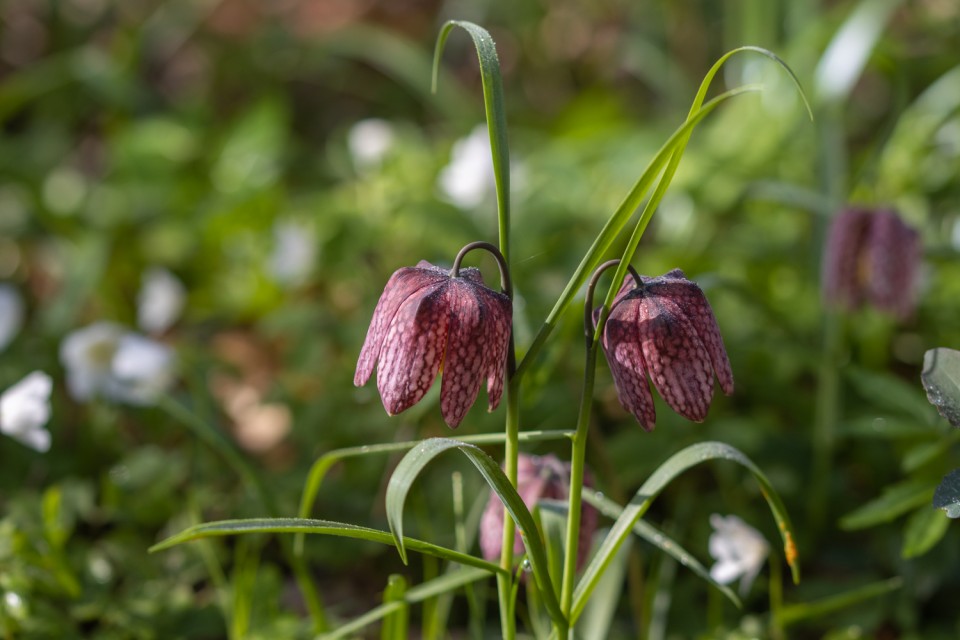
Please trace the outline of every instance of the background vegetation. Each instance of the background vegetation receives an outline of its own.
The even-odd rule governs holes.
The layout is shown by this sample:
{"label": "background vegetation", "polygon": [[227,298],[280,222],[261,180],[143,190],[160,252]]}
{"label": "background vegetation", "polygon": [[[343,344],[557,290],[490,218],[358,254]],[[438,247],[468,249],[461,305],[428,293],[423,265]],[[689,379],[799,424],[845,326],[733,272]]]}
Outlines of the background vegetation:
{"label": "background vegetation", "polygon": [[[269,515],[262,497],[177,412],[183,406],[236,444],[267,488],[278,514],[295,514],[306,471],[318,456],[336,448],[447,434],[434,399],[388,419],[372,386],[353,388],[353,368],[375,303],[392,271],[423,259],[448,264],[463,243],[497,237],[493,183],[484,179],[467,198],[444,189],[444,174],[483,115],[475,52],[463,34],[450,38],[438,93],[429,91],[431,54],[438,27],[447,18],[466,18],[487,26],[497,42],[504,78],[512,154],[517,344],[523,350],[589,244],[659,146],[682,121],[702,75],[724,51],[746,43],[771,48],[794,69],[815,104],[813,124],[781,72],[763,58],[733,60],[725,83],[766,82],[767,92],[727,103],[698,130],[634,265],[651,276],[679,266],[704,287],[718,316],[736,376],[737,393],[716,401],[705,424],[691,424],[661,406],[656,432],[645,434],[620,407],[606,368],[599,368],[595,433],[587,456],[602,489],[615,498],[631,492],[666,456],[695,441],[722,440],[742,449],[766,471],[785,500],[798,530],[804,580],[784,587],[784,601],[803,604],[897,576],[900,588],[835,611],[804,610],[790,637],[956,638],[960,532],[929,506],[933,486],[959,462],[955,434],[925,400],[919,377],[926,349],[960,345],[960,66],[960,6],[948,0],[595,2],[587,1],[172,0],[6,0],[0,9],[0,280],[16,286],[27,302],[26,327],[0,355],[0,390],[39,368],[55,377],[51,451],[39,454],[6,437],[0,443],[0,637],[125,638],[309,637],[311,625],[279,541],[250,537],[199,543],[148,556],[150,545],[196,521]],[[69,331],[103,319],[134,326],[142,272],[153,265],[168,268],[187,286],[183,318],[161,338],[176,350],[178,366],[172,401],[144,408],[70,398],[57,352]],[[870,309],[829,317],[820,299],[820,254],[829,217],[848,203],[896,207],[924,238],[924,274],[918,311],[902,323]],[[762,636],[768,586],[761,578],[739,612],[698,579],[639,543],[614,630],[625,637]],[[774,541],[778,535],[753,482],[735,467],[700,467],[669,487],[649,516],[705,561],[710,513],[737,513]],[[305,547],[311,574],[331,620],[351,619],[379,602],[389,573],[402,572],[414,583],[440,569],[418,558],[406,569],[392,548],[313,537]],[[523,430],[572,428],[582,364],[578,312],[571,313],[538,363],[522,409]],[[395,458],[354,459],[332,469],[314,511],[317,517],[384,528],[383,487]],[[452,546],[449,475],[459,460],[439,462],[412,497],[409,533]],[[278,234],[285,228],[308,240],[307,271],[286,277],[276,269]],[[373,117],[388,127],[383,153],[362,154],[356,124]],[[498,431],[503,416],[486,414],[481,400],[456,435]],[[485,499],[478,476],[467,471],[465,495]],[[465,627],[468,609],[457,599],[450,624]],[[824,385],[835,379],[837,403],[824,405]],[[565,448],[536,445],[525,450],[567,456]],[[945,535],[916,543],[931,527]],[[479,263],[491,283],[494,264]],[[468,164],[468,177],[490,170]]]}

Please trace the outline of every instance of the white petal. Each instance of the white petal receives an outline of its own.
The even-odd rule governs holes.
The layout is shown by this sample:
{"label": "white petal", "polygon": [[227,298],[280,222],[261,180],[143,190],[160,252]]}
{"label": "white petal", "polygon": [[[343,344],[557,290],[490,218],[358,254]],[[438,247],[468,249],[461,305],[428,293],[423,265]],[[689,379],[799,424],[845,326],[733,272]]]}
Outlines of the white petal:
{"label": "white petal", "polygon": [[88,400],[102,390],[110,375],[111,363],[119,342],[126,330],[118,325],[107,322],[98,322],[68,334],[60,344],[60,359],[66,370],[68,391],[75,400],[82,401]]}
{"label": "white petal", "polygon": [[464,209],[471,209],[480,205],[495,189],[495,184],[489,135],[485,126],[481,125],[475,128],[469,136],[455,143],[451,153],[451,161],[441,172],[438,179],[440,190],[443,196],[454,204]]}
{"label": "white petal", "polygon": [[36,370],[0,395],[0,431],[39,451],[45,451],[49,448],[50,436],[43,427],[49,419],[51,411],[49,399],[52,388],[52,379],[46,374]]}
{"label": "white petal", "polygon": [[138,305],[137,314],[139,327],[145,331],[152,333],[161,333],[165,331],[177,321],[184,307],[186,296],[185,286],[169,271],[157,266],[146,271],[143,275],[141,289],[138,295]]}
{"label": "white petal", "polygon": [[278,222],[274,227],[275,244],[268,266],[268,272],[277,283],[284,285],[295,285],[300,283],[308,277],[316,260],[316,234],[313,228],[305,224],[291,221]]}
{"label": "white petal", "polygon": [[379,164],[394,144],[394,132],[390,123],[384,120],[375,118],[358,121],[349,131],[347,137],[347,144],[352,157],[357,166],[362,168],[371,167]]}
{"label": "white petal", "polygon": [[24,314],[24,302],[16,288],[8,284],[0,284],[0,352],[18,335],[22,326]]}
{"label": "white petal", "polygon": [[174,353],[168,346],[145,337],[132,333],[126,335],[120,340],[112,362],[112,378],[103,390],[105,395],[115,400],[136,404],[151,404],[158,394],[166,391],[173,379]]}
{"label": "white petal", "polygon": [[742,574],[743,568],[738,563],[730,561],[731,562],[719,562],[713,565],[710,570],[711,577],[717,582],[721,584],[728,584],[734,581]]}

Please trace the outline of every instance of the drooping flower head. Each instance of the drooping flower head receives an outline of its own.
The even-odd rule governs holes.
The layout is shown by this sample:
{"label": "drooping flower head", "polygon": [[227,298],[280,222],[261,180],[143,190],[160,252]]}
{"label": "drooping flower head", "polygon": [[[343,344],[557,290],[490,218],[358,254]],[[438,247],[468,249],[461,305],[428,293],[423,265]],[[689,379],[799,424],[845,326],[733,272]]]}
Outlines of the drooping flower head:
{"label": "drooping flower head", "polygon": [[644,429],[649,431],[654,428],[656,416],[653,400],[647,381],[648,376],[666,403],[682,416],[697,422],[705,420],[713,395],[715,374],[725,394],[731,395],[734,385],[732,371],[714,314],[700,287],[688,280],[680,269],[674,269],[663,276],[628,278],[615,299],[603,331],[602,342],[621,404],[634,415]]}
{"label": "drooping flower head", "polygon": [[[551,454],[543,457],[520,453],[518,457],[517,491],[531,512],[540,500],[567,500],[572,466]],[[499,497],[492,492],[481,519],[479,534],[479,544],[484,558],[492,561],[500,557],[503,538],[504,507]],[[589,551],[592,538],[598,524],[599,514],[596,509],[585,503],[581,505],[581,523],[578,542],[578,567],[583,563]],[[522,539],[517,530],[514,543],[514,555],[519,556],[524,550]],[[592,476],[585,470],[583,486],[592,486]]]}
{"label": "drooping flower head", "polygon": [[376,307],[358,362],[353,384],[364,385],[377,365],[377,386],[387,414],[395,415],[414,405],[422,398],[442,369],[441,410],[445,422],[453,429],[458,426],[476,399],[481,383],[486,380],[490,411],[496,409],[500,400],[511,332],[512,306],[509,295],[493,291],[485,285],[478,268],[459,268],[459,261],[468,248],[480,244],[497,251],[485,243],[475,243],[463,249],[450,272],[422,260],[416,267],[401,268],[391,276]]}
{"label": "drooping flower head", "polygon": [[49,375],[40,371],[34,371],[23,379],[0,394],[0,432],[39,452],[46,452],[50,448],[51,436],[45,426],[50,417],[51,410],[49,400],[52,389],[52,380]]}
{"label": "drooping flower head", "polygon": [[711,514],[710,522],[715,531],[711,534],[708,544],[710,555],[717,561],[710,569],[711,577],[721,584],[728,584],[740,577],[740,595],[745,596],[765,561],[769,552],[769,546],[762,534],[735,515],[725,516]]}
{"label": "drooping flower head", "polygon": [[918,232],[910,227],[892,210],[870,210],[859,208],[849,208],[835,216],[831,224],[822,262],[823,298],[829,304],[855,311],[866,303],[902,319],[910,316],[916,306],[918,278],[922,251]]}

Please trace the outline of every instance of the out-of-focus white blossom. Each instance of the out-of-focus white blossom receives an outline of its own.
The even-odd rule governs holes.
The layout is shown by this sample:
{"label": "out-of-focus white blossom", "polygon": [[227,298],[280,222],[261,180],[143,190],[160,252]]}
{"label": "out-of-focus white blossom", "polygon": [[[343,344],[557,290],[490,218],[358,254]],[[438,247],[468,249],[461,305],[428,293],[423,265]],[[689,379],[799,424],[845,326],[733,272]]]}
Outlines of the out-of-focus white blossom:
{"label": "out-of-focus white blossom", "polygon": [[138,326],[143,330],[149,333],[163,333],[173,325],[179,318],[184,307],[186,296],[186,290],[181,281],[168,270],[158,267],[152,267],[143,273],[141,287],[137,300],[137,312]]}
{"label": "out-of-focus white blossom", "polygon": [[273,230],[275,239],[274,249],[268,263],[268,270],[273,279],[281,285],[296,285],[302,283],[309,275],[316,261],[316,234],[314,229],[306,224],[288,220],[276,223]]}
{"label": "out-of-focus white blossom", "polygon": [[740,577],[740,594],[745,596],[764,563],[769,552],[769,545],[761,534],[738,517],[733,515],[724,517],[718,514],[711,514],[710,522],[715,531],[711,535],[708,543],[710,555],[717,561],[710,569],[710,576],[720,584],[728,584]]}
{"label": "out-of-focus white blossom", "polygon": [[354,162],[358,168],[371,168],[380,164],[394,144],[395,136],[392,125],[385,120],[373,118],[359,121],[351,127],[347,135],[347,145]]}
{"label": "out-of-focus white blossom", "polygon": [[39,452],[46,452],[50,448],[51,436],[45,426],[49,419],[51,411],[49,399],[52,389],[52,381],[49,375],[40,371],[34,371],[23,379],[0,394],[0,432]]}
{"label": "out-of-focus white blossom", "polygon": [[438,184],[441,194],[452,203],[463,209],[471,209],[478,206],[495,193],[495,181],[489,136],[485,125],[478,125],[468,136],[456,142],[452,148],[450,164],[443,168],[438,178]]}
{"label": "out-of-focus white blossom", "polygon": [[60,359],[66,369],[67,389],[75,400],[86,401],[98,395],[113,401],[139,405],[151,404],[158,394],[166,390],[173,381],[174,357],[173,351],[165,345],[108,322],[99,322],[70,333],[61,344]]}
{"label": "out-of-focus white blossom", "polygon": [[10,284],[0,283],[0,352],[16,337],[22,326],[24,314],[24,302],[17,289]]}

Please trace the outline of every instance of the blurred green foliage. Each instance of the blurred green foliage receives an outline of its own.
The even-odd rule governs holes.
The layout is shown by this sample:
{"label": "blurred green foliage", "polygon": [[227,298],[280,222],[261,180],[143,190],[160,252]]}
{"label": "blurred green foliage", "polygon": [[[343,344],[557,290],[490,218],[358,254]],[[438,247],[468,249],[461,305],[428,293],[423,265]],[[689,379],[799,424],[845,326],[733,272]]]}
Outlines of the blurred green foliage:
{"label": "blurred green foliage", "polygon": [[[267,515],[266,505],[238,479],[234,467],[163,409],[76,403],[66,394],[57,347],[68,331],[104,318],[133,326],[141,273],[155,264],[175,272],[189,290],[184,318],[162,338],[178,351],[176,400],[237,442],[268,488],[280,514],[295,514],[306,471],[319,454],[341,447],[446,434],[433,395],[400,417],[386,417],[373,386],[353,388],[353,368],[373,307],[391,272],[422,259],[447,264],[466,241],[497,237],[492,188],[474,206],[458,207],[437,185],[456,143],[484,121],[475,55],[466,37],[451,37],[437,94],[429,93],[430,56],[439,23],[453,17],[477,21],[494,33],[503,69],[512,154],[517,347],[523,351],[590,242],[666,136],[681,123],[699,80],[719,54],[741,44],[763,45],[787,60],[815,101],[816,121],[810,124],[793,92],[769,61],[745,57],[726,68],[727,86],[761,80],[766,92],[725,106],[698,130],[638,255],[637,269],[652,276],[679,266],[704,287],[718,316],[736,376],[737,394],[716,401],[705,424],[690,424],[660,406],[658,430],[644,434],[620,407],[606,369],[599,368],[595,428],[588,457],[601,486],[614,498],[633,491],[657,464],[686,444],[707,439],[731,443],[759,463],[785,498],[799,532],[804,582],[784,589],[786,602],[808,601],[899,575],[904,587],[873,600],[795,622],[790,637],[954,638],[960,628],[955,596],[960,586],[960,534],[929,506],[933,488],[958,462],[956,439],[926,400],[918,377],[927,348],[960,346],[960,66],[960,7],[947,0],[590,2],[445,2],[174,0],[6,0],[0,9],[0,276],[27,298],[27,326],[0,355],[0,390],[37,368],[54,374],[53,446],[45,455],[0,438],[0,637],[199,638],[309,637],[311,627],[280,543],[268,539],[209,541],[148,556],[150,544],[197,521]],[[822,501],[810,505],[818,381],[822,379],[825,314],[819,295],[819,254],[829,216],[848,202],[894,206],[922,233],[926,265],[920,309],[904,324],[867,309],[839,318],[838,408]],[[307,539],[309,571],[332,619],[350,619],[377,603],[391,573],[403,573],[411,585],[437,570],[427,561],[404,570],[394,550],[338,540]],[[671,485],[649,514],[705,559],[710,512],[736,513],[776,539],[756,487],[736,468],[719,465],[698,470]],[[582,366],[577,312],[571,312],[532,373],[522,409],[523,429],[571,429]],[[758,637],[767,608],[762,580],[739,613],[682,568],[669,585],[672,605],[657,622],[676,637]],[[318,499],[317,517],[383,527],[382,497],[392,458],[359,458],[333,469]],[[455,461],[441,460],[416,495],[410,534],[453,547],[449,476]],[[271,276],[278,224],[295,224],[314,249],[306,274],[294,282]],[[364,162],[349,142],[356,123],[373,117],[386,121],[392,136],[383,154]],[[847,18],[861,20],[862,66],[851,48],[824,54]],[[502,417],[477,406],[459,433],[497,432]],[[625,596],[613,630],[635,638],[635,620]],[[661,557],[639,548],[655,592]],[[229,409],[240,392],[253,393],[255,413]],[[485,500],[479,479],[468,472],[466,495]],[[466,626],[466,605],[458,599],[450,623]],[[278,409],[280,419],[263,420],[263,407]],[[489,283],[495,266],[480,262]]]}

